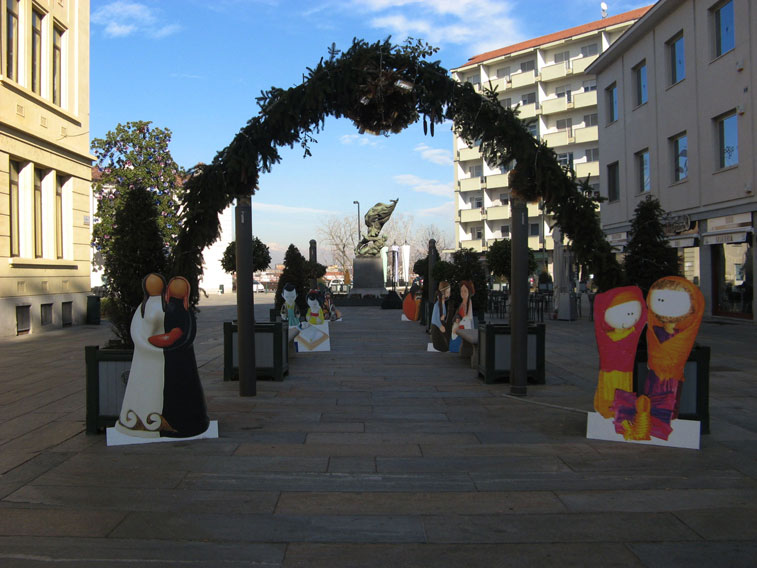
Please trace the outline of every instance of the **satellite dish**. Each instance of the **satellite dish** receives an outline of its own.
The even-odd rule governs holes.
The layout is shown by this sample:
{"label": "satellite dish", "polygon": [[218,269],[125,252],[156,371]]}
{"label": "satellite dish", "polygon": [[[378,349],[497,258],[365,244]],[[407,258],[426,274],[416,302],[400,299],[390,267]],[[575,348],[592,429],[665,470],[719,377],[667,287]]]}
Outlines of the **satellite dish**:
{"label": "satellite dish", "polygon": [[601,2],[601,5],[600,3],[602,18],[608,17],[607,16],[608,7],[607,4],[605,2]]}

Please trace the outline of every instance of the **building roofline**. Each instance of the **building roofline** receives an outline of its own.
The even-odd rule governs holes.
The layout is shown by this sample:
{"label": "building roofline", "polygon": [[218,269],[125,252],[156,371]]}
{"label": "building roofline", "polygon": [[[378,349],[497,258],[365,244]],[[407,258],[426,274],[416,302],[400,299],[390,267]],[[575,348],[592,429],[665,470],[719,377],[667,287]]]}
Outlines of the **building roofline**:
{"label": "building roofline", "polygon": [[641,17],[653,6],[646,6],[617,15],[539,37],[498,49],[473,56],[464,64],[450,70],[455,71],[493,59],[558,41],[621,24]]}
{"label": "building roofline", "polygon": [[640,18],[619,38],[593,62],[587,67],[586,72],[592,74],[597,74],[606,68],[631,46],[658,24],[663,19],[683,4],[687,0],[660,0]]}

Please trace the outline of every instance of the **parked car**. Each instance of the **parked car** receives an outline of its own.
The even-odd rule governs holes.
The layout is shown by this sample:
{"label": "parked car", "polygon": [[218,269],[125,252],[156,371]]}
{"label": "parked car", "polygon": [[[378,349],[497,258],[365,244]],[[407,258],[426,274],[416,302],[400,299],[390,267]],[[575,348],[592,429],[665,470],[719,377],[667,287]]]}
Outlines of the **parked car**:
{"label": "parked car", "polygon": [[253,280],[253,284],[252,289],[253,287],[253,293],[260,293],[265,292],[265,288],[262,283],[258,282],[260,281]]}

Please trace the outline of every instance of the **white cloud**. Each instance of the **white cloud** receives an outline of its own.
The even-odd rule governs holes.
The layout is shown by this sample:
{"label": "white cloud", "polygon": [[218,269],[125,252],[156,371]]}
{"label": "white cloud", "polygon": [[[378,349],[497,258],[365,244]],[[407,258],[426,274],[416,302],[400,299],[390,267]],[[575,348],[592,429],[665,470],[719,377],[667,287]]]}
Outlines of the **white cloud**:
{"label": "white cloud", "polygon": [[140,32],[157,39],[163,38],[176,33],[181,29],[180,25],[175,23],[167,24],[161,22],[151,6],[130,0],[116,0],[100,7],[91,14],[91,24],[103,26],[105,35],[112,38],[125,37]]}
{"label": "white cloud", "polygon": [[266,243],[269,249],[269,251],[274,252],[284,252],[286,251],[288,247],[277,242],[269,242],[267,243]]}
{"label": "white cloud", "polygon": [[409,186],[412,191],[434,195],[447,197],[453,194],[453,187],[452,183],[443,183],[436,180],[430,180],[422,178],[412,174],[401,174],[393,177],[394,181],[401,185]]}
{"label": "white cloud", "polygon": [[304,207],[299,207],[277,204],[266,203],[253,200],[252,206],[253,210],[253,223],[254,221],[254,211],[260,211],[274,213],[297,214],[332,214],[333,211]]}
{"label": "white cloud", "polygon": [[441,217],[447,220],[454,218],[455,212],[455,208],[454,201],[450,201],[436,207],[419,210],[417,214],[424,217],[433,216]]}
{"label": "white cloud", "polygon": [[406,37],[420,38],[436,46],[440,46],[452,44],[465,46],[473,55],[515,43],[525,39],[520,30],[522,27],[512,15],[513,1],[487,0],[352,0],[352,5],[365,13],[369,14],[369,21],[372,27],[389,32],[400,41]]}
{"label": "white cloud", "polygon": [[349,145],[356,144],[360,146],[369,146],[374,147],[378,146],[378,140],[374,137],[369,137],[364,135],[354,134],[345,134],[347,135],[342,135],[339,139],[340,142],[345,145]]}
{"label": "white cloud", "polygon": [[452,166],[453,162],[451,152],[452,151],[430,147],[425,144],[421,143],[414,148],[415,151],[420,153],[422,158],[427,161],[436,164],[444,166]]}

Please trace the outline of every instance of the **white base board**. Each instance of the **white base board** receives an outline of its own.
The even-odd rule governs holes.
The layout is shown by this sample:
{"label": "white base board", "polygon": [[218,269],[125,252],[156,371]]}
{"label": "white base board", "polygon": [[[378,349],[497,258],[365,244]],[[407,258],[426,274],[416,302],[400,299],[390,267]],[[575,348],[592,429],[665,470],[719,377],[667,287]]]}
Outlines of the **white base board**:
{"label": "white base board", "polygon": [[589,412],[587,420],[587,438],[593,439],[651,445],[696,449],[700,449],[700,422],[696,421],[676,419],[672,421],[671,426],[673,430],[667,441],[653,437],[649,440],[627,440],[615,431],[614,423],[612,418],[606,419],[596,412]]}
{"label": "white base board", "polygon": [[438,350],[434,348],[433,343],[428,343],[427,346],[427,352],[439,352]]}
{"label": "white base board", "polygon": [[170,442],[180,442],[193,440],[218,438],[218,422],[214,420],[210,422],[206,431],[196,436],[185,438],[159,437],[154,437],[150,438],[133,436],[125,434],[112,427],[106,429],[106,442],[107,446],[111,446]]}
{"label": "white base board", "polygon": [[401,321],[412,321],[403,313],[401,316]]}

